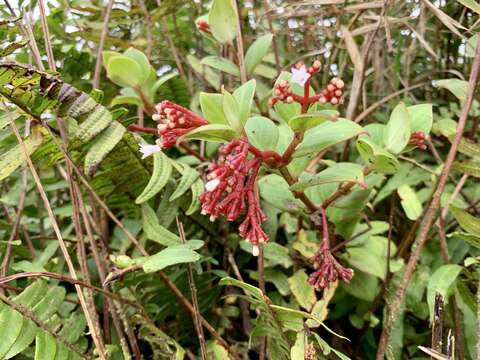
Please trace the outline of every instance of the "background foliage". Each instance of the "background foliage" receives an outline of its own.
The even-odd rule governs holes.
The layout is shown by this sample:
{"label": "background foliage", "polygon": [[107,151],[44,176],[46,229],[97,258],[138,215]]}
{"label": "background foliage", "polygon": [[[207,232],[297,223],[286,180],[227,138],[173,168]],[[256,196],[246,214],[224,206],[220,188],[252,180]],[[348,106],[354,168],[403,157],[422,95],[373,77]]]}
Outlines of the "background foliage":
{"label": "background foliage", "polygon": [[[405,265],[414,253],[420,258],[404,294],[385,352],[388,359],[424,359],[434,353],[437,359],[478,359],[477,321],[478,263],[480,241],[479,192],[480,161],[478,93],[474,100],[456,158],[441,197],[440,209],[422,250],[417,253],[415,239],[443,169],[468,92],[467,86],[478,37],[480,4],[472,0],[347,1],[341,0],[295,1],[238,1],[236,9],[230,1],[113,1],[21,1],[1,4],[0,123],[0,286],[0,358],[43,359],[105,358],[118,359],[195,359],[205,354],[208,359],[264,359],[265,336],[268,359],[375,359],[389,304],[406,274]],[[130,124],[153,126],[148,106],[167,99],[201,113],[207,100],[205,93],[235,92],[243,75],[256,80],[253,114],[269,114],[268,101],[280,70],[287,71],[299,60],[308,64],[321,59],[322,69],[311,85],[319,90],[333,76],[341,77],[346,84],[345,103],[337,108],[341,116],[361,124],[368,133],[351,142],[344,127],[335,132],[339,137],[320,162],[310,155],[311,173],[331,165],[331,161],[374,164],[375,172],[365,177],[368,189],[357,185],[329,208],[328,216],[336,231],[331,248],[340,261],[356,271],[350,284],[336,283],[318,293],[306,282],[313,269],[309,260],[320,244],[293,190],[303,190],[318,205],[337,189],[339,182],[354,180],[343,167],[332,173],[346,176],[325,187],[324,178],[304,178],[291,189],[277,172],[263,173],[258,185],[263,207],[269,218],[264,227],[271,240],[264,247],[264,271],[260,271],[251,248],[226,221],[209,222],[198,210],[207,160],[198,160],[190,150],[212,159],[218,145],[192,139],[190,148],[178,147],[142,160],[137,143],[155,141],[152,135],[140,136],[125,129]],[[402,152],[403,117],[396,114],[410,111],[426,129],[407,129],[431,132],[425,150]],[[279,128],[304,126],[303,119],[291,120],[278,107],[272,116]],[[209,21],[213,34],[204,34],[195,26],[199,18]],[[388,124],[381,149],[374,134],[380,124]],[[245,75],[235,54],[241,44],[245,50]],[[437,292],[443,296],[444,310],[439,313],[440,303]],[[18,129],[24,141],[19,143],[14,129]],[[243,37],[238,43],[237,25]],[[321,128],[315,136],[327,136]],[[300,164],[296,176],[306,167]]]}

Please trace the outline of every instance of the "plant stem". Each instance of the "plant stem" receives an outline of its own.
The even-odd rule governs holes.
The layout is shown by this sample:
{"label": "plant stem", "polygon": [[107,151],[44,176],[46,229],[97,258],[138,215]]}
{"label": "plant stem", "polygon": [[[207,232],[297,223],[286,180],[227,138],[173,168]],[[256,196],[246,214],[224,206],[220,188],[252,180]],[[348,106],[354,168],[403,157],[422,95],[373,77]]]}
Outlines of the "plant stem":
{"label": "plant stem", "polygon": [[96,57],[96,61],[92,86],[95,89],[99,89],[100,83],[100,79],[102,64],[103,57],[102,55],[104,46],[108,33],[109,23],[114,2],[114,0],[109,0],[106,9],[105,7],[104,20],[103,25],[97,50]]}

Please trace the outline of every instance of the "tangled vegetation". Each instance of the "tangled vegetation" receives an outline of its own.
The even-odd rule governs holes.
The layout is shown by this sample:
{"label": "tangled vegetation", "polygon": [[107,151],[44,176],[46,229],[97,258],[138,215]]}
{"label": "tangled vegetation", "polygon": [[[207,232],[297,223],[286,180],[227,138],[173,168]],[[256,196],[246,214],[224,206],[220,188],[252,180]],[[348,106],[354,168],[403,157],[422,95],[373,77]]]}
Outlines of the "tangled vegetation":
{"label": "tangled vegetation", "polygon": [[480,111],[477,87],[480,70],[480,4],[474,0],[370,0],[264,1],[216,0],[130,0],[4,1],[0,11],[0,359],[54,360],[59,359],[294,359],[480,359],[480,186]]}

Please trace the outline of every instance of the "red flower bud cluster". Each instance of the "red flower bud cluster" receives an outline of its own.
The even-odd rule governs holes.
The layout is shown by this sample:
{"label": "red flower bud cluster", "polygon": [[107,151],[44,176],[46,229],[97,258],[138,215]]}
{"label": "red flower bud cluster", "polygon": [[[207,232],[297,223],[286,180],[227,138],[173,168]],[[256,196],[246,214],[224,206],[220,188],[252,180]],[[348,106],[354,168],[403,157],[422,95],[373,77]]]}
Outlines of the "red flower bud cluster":
{"label": "red flower bud cluster", "polygon": [[427,148],[425,141],[427,138],[427,137],[424,132],[418,131],[414,132],[413,132],[410,137],[409,143],[413,144],[422,150],[426,150]]}
{"label": "red flower bud cluster", "polygon": [[257,157],[249,159],[249,144],[242,140],[234,140],[220,148],[218,162],[209,166],[209,172],[207,176],[206,191],[199,197],[202,204],[201,214],[209,214],[212,222],[222,214],[229,221],[234,221],[239,218],[241,214],[246,213],[245,219],[239,227],[239,234],[254,245],[254,254],[258,249],[257,244],[269,240],[261,227],[261,222],[266,220],[266,216],[260,208],[258,195],[255,190],[255,183],[262,160]]}
{"label": "red flower bud cluster", "polygon": [[344,85],[344,81],[338,78],[334,77],[330,81],[326,88],[320,93],[318,100],[320,104],[324,104],[329,103],[333,105],[343,104],[344,100],[342,96],[343,92]]}
{"label": "red flower bud cluster", "polygon": [[157,129],[160,137],[157,141],[157,145],[161,148],[168,148],[174,145],[179,137],[187,133],[200,126],[208,124],[207,121],[195,113],[181,106],[170,101],[166,100],[155,106],[158,112],[152,116],[153,120],[158,122]]}
{"label": "red flower bud cluster", "polygon": [[316,60],[311,67],[307,68],[301,63],[297,64],[292,70],[292,77],[291,82],[294,82],[304,86],[304,95],[299,95],[294,93],[288,81],[284,80],[280,81],[274,88],[272,97],[269,102],[271,106],[275,105],[279,101],[290,103],[296,102],[302,105],[303,113],[307,110],[309,106],[316,102],[323,104],[329,103],[333,105],[343,104],[343,89],[345,85],[341,79],[337,78],[332,78],[326,88],[316,95],[310,96],[310,81],[314,74],[318,72],[321,65],[320,61]]}
{"label": "red flower bud cluster", "polygon": [[202,32],[209,34],[211,33],[210,27],[207,21],[205,20],[198,20],[196,23],[197,29]]}
{"label": "red flower bud cluster", "polygon": [[328,225],[326,214],[324,209],[320,208],[322,217],[323,239],[318,252],[313,256],[311,260],[316,271],[310,275],[308,282],[318,290],[328,287],[329,283],[339,280],[344,280],[347,284],[353,278],[353,269],[345,268],[338,263],[331,253],[330,248]]}

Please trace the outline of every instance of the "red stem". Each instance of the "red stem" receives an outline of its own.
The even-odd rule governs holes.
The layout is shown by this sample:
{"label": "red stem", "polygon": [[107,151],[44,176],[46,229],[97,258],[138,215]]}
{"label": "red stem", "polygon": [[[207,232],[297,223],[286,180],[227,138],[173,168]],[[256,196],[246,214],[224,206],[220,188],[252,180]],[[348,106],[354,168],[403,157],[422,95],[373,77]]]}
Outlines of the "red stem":
{"label": "red stem", "polygon": [[158,130],[155,128],[149,128],[145,127],[135,124],[130,124],[132,125],[128,125],[127,129],[130,131],[136,132],[140,132],[156,134],[158,133]]}

